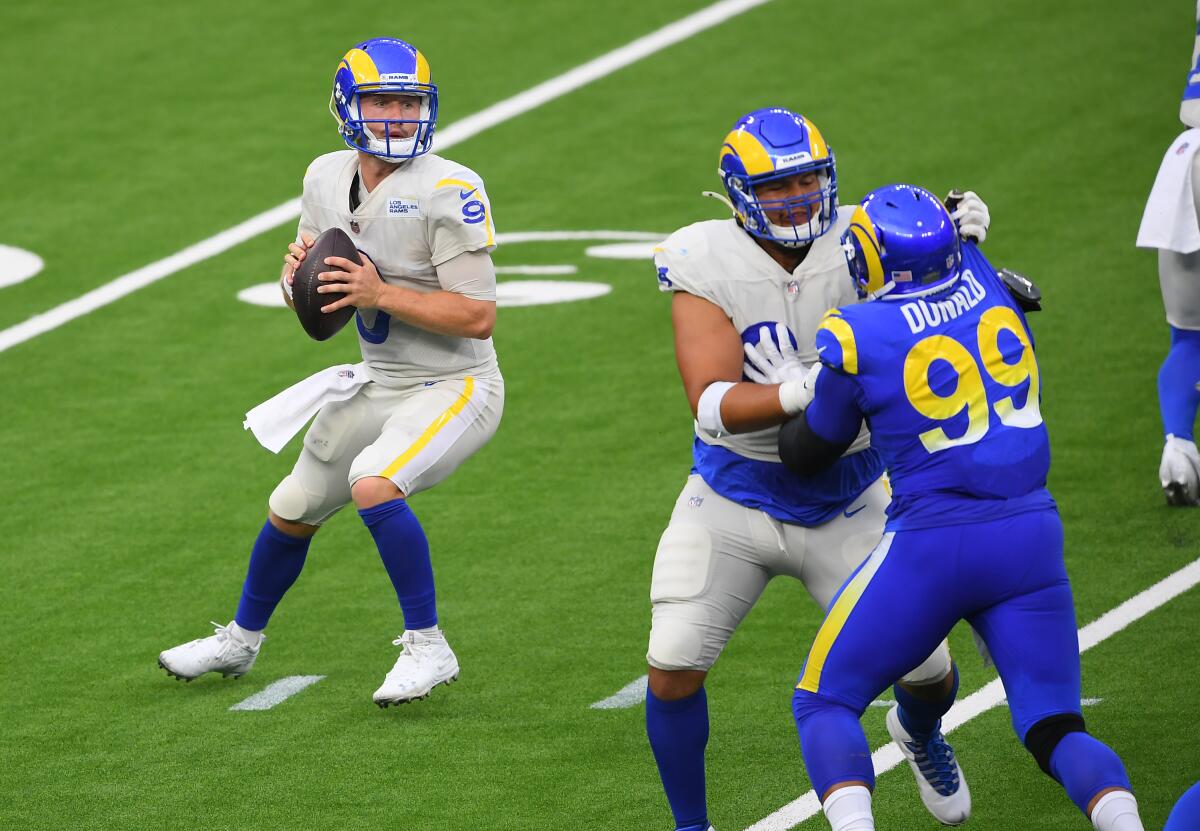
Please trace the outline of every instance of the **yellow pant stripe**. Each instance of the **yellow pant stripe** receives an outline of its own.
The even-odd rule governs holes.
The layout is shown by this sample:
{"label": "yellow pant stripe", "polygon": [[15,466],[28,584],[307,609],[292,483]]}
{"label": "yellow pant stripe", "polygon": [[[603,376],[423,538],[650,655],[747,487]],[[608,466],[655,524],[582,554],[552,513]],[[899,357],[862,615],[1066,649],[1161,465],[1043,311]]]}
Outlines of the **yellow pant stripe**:
{"label": "yellow pant stripe", "polygon": [[808,656],[803,676],[797,688],[814,693],[818,692],[822,670],[831,649],[855,605],[885,558],[890,547],[893,535],[889,533],[885,535],[862,568],[847,585],[828,613],[818,633]]}
{"label": "yellow pant stripe", "polygon": [[390,478],[427,446],[437,434],[456,416],[465,408],[470,401],[474,391],[474,381],[473,377],[466,377],[464,384],[464,391],[453,404],[442,413],[430,424],[416,441],[389,465],[384,470],[380,475],[385,478]]}

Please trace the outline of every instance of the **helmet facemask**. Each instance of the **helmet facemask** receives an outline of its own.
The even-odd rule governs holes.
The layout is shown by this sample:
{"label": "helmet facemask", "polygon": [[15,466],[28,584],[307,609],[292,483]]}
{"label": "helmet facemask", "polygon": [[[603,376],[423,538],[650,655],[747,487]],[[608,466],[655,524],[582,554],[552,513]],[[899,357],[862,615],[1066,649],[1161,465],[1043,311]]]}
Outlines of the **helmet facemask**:
{"label": "helmet facemask", "polygon": [[[348,144],[355,149],[386,160],[400,163],[430,150],[437,114],[437,87],[432,84],[408,83],[380,83],[367,85],[355,86],[339,102],[340,87],[336,87],[329,107],[338,122],[340,132]],[[375,94],[418,96],[421,101],[419,119],[383,119],[367,116],[362,113],[362,99]],[[392,125],[416,125],[414,134],[408,137],[391,136]]]}
{"label": "helmet facemask", "polygon": [[[810,245],[833,226],[837,209],[835,163],[831,154],[828,158],[755,176],[725,174],[724,179],[727,191],[744,228],[752,235],[789,248],[798,248]],[[803,174],[814,171],[818,180],[818,188],[808,193],[782,198],[760,198],[757,193],[764,184]],[[784,220],[786,224],[772,223],[772,217]]]}

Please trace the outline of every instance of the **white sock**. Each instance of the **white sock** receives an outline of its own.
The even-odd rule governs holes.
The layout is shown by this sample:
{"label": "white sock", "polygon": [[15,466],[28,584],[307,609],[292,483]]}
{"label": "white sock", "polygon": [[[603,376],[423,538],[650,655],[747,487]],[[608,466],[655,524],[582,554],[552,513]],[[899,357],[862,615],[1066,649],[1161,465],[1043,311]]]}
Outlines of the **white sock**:
{"label": "white sock", "polygon": [[256,648],[260,645],[263,638],[263,630],[248,630],[241,627],[233,620],[229,628],[236,638],[246,645],[252,648]]}
{"label": "white sock", "polygon": [[435,624],[435,626],[414,630],[413,631],[418,634],[427,639],[433,639],[444,640],[444,636],[439,628]]}
{"label": "white sock", "polygon": [[1145,831],[1139,816],[1136,799],[1130,791],[1118,790],[1104,795],[1094,806],[1091,817],[1094,828],[1098,831]]}
{"label": "white sock", "polygon": [[822,807],[833,831],[874,831],[875,827],[871,810],[871,792],[866,787],[857,785],[838,789],[828,796]]}

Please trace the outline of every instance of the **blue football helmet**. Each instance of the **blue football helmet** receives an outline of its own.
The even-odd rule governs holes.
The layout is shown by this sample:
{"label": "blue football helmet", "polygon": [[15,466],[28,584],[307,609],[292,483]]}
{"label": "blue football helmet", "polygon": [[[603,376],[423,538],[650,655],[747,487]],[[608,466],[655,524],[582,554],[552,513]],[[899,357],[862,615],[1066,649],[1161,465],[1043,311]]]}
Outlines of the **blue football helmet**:
{"label": "blue football helmet", "polygon": [[870,192],[855,210],[849,227],[842,237],[842,245],[859,297],[867,299],[900,299],[931,294],[944,290],[958,280],[961,263],[961,252],[957,229],[945,206],[930,191],[911,185],[890,185]]}
{"label": "blue football helmet", "polygon": [[[782,108],[755,110],[739,119],[725,138],[720,154],[718,170],[738,221],[750,235],[790,247],[807,246],[834,226],[837,209],[837,181],[834,155],[816,127],[802,116]],[[809,172],[816,173],[819,187],[810,193],[784,198],[760,198],[757,191],[762,185]],[[774,224],[768,214],[788,218],[788,224]]]}
{"label": "blue football helmet", "polygon": [[[438,89],[431,81],[430,67],[425,57],[409,43],[393,38],[374,38],[358,44],[341,59],[335,74],[330,109],[338,123],[339,132],[349,147],[396,163],[427,153],[431,149],[438,108]],[[361,96],[380,93],[398,95],[415,95],[421,98],[420,118],[415,120],[364,120],[361,109]],[[415,124],[417,130],[411,138],[397,138],[390,135],[391,124]],[[383,126],[382,135],[377,136],[368,125]]]}

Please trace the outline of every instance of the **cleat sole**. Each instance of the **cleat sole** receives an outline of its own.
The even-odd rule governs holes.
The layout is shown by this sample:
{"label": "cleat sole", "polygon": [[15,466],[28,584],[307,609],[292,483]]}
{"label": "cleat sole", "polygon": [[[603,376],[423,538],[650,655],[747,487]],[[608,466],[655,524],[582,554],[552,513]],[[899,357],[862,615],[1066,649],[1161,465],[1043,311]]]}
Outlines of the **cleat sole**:
{"label": "cleat sole", "polygon": [[1175,507],[1185,507],[1196,506],[1200,503],[1190,498],[1185,484],[1178,482],[1167,482],[1163,487],[1164,494],[1168,505]]}
{"label": "cleat sole", "polygon": [[397,699],[391,699],[375,700],[376,705],[384,709],[391,705],[397,706],[415,701],[421,701],[427,699],[435,688],[441,685],[447,685],[454,682],[459,679],[459,674],[455,674],[454,676],[436,683],[427,691],[424,694]]}

